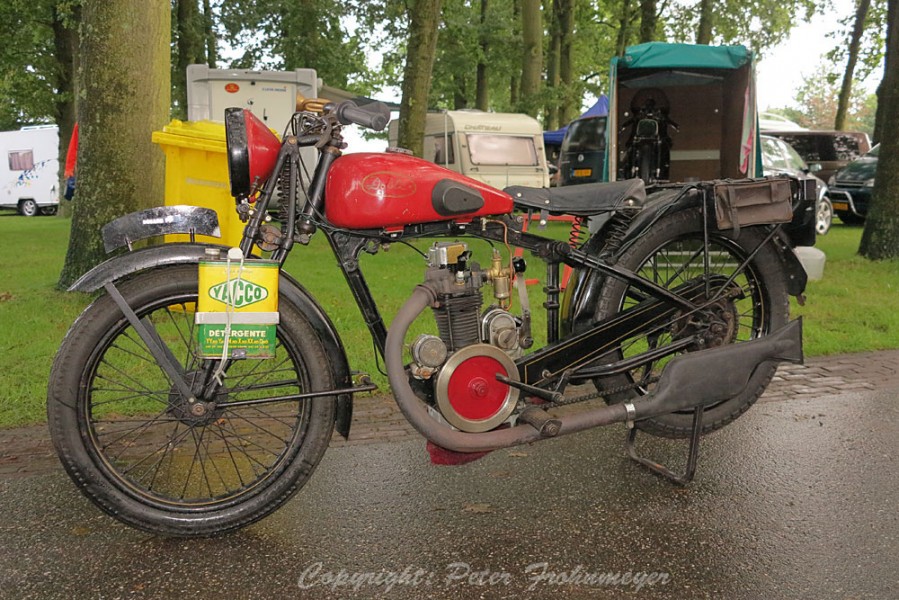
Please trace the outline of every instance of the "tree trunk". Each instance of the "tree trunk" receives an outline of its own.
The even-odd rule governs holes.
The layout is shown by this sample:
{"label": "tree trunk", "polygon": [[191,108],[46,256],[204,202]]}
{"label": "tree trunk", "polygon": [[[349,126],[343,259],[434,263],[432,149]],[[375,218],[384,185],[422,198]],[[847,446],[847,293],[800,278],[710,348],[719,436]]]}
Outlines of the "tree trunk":
{"label": "tree trunk", "polygon": [[851,95],[854,72],[858,59],[861,40],[864,30],[864,24],[870,4],[870,0],[858,0],[854,25],[849,44],[847,63],[844,73],[841,87],[838,98],[838,103],[834,126],[835,130],[844,130]]}
{"label": "tree trunk", "polygon": [[[76,119],[78,88],[77,75],[79,38],[80,6],[74,5],[70,14],[62,15],[58,5],[53,5],[52,26],[57,67],[55,88],[54,119],[59,129],[59,172],[60,190],[65,190],[65,180],[64,173],[67,153]],[[58,212],[62,216],[70,216],[71,210],[67,202],[61,201]]]}
{"label": "tree trunk", "polygon": [[542,43],[543,37],[542,14],[540,0],[521,0],[522,36],[523,47],[522,64],[521,89],[519,101],[519,110],[535,117],[539,114],[539,96],[543,66],[543,52]]}
{"label": "tree trunk", "polygon": [[884,74],[881,85],[879,101],[883,106],[880,150],[872,199],[867,216],[859,250],[862,256],[874,260],[899,258],[899,0],[888,0],[886,52]]}
{"label": "tree trunk", "polygon": [[641,0],[640,4],[641,12],[640,43],[643,43],[655,41],[658,17],[657,12],[657,0]]}
{"label": "tree trunk", "polygon": [[632,0],[622,0],[621,9],[619,16],[619,24],[616,42],[616,56],[623,56],[630,39],[630,29],[632,18]]}
{"label": "tree trunk", "polygon": [[186,72],[188,65],[206,63],[205,53],[207,40],[204,34],[202,25],[205,15],[201,18],[198,8],[197,0],[177,0],[177,61],[172,74],[175,107],[174,116],[184,119],[187,115],[187,93]]}
{"label": "tree trunk", "polygon": [[131,0],[86,0],[83,6],[82,25],[80,83],[83,94],[78,106],[79,140],[78,191],[75,199],[69,246],[58,286],[65,287],[105,258],[100,232],[103,225],[124,214],[163,203],[163,154],[151,141],[151,133],[167,123],[170,106],[170,62],[171,18],[169,2],[135,2]]}
{"label": "tree trunk", "polygon": [[409,36],[402,88],[398,138],[399,145],[410,150],[419,158],[423,153],[423,142],[429,90],[436,50],[436,46],[440,16],[440,0],[416,0],[410,3],[409,14],[410,19]]}
{"label": "tree trunk", "polygon": [[210,4],[210,0],[203,0],[204,32],[206,51],[206,63],[211,68],[217,68],[217,39],[214,30],[215,16],[212,11]]}
{"label": "tree trunk", "polygon": [[489,51],[489,37],[487,33],[488,17],[488,0],[481,0],[480,21],[480,52],[478,62],[476,69],[476,108],[486,112],[489,108],[489,85],[488,66],[487,59]]}
{"label": "tree trunk", "polygon": [[551,8],[548,12],[548,18],[550,22],[550,43],[547,56],[547,80],[546,85],[553,94],[547,98],[545,109],[543,126],[545,130],[554,130],[559,128],[559,108],[561,97],[560,89],[561,43],[560,0],[551,0],[550,4]]}
{"label": "tree trunk", "polygon": [[468,108],[467,82],[464,74],[457,73],[453,75],[453,106],[454,110],[460,110]]}
{"label": "tree trunk", "polygon": [[[510,76],[510,105],[513,107],[517,107],[519,103],[521,82],[520,73],[517,69],[512,69],[512,72]],[[521,0],[511,0],[512,8],[512,24],[520,24],[521,4]],[[513,34],[517,36],[518,32],[513,32]]]}
{"label": "tree trunk", "polygon": [[883,81],[881,81],[876,91],[877,102],[875,114],[875,122],[873,132],[871,138],[873,144],[876,144],[880,142],[882,136],[884,100]]}
{"label": "tree trunk", "polygon": [[711,43],[712,39],[714,14],[713,16],[713,4],[714,0],[700,0],[699,10],[700,14],[700,19],[697,31],[696,44],[703,44],[707,45]]}
{"label": "tree trunk", "polygon": [[580,106],[580,96],[574,92],[575,83],[573,49],[573,44],[575,21],[575,0],[560,0],[560,12],[559,16],[561,35],[560,62],[560,80],[564,93],[560,109],[560,124],[565,125],[577,116]]}

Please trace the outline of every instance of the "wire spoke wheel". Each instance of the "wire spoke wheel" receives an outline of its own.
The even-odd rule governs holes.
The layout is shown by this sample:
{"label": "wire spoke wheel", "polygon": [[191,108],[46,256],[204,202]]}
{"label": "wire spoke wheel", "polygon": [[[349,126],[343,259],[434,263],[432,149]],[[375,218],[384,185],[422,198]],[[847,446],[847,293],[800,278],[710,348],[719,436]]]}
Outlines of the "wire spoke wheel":
{"label": "wire spoke wheel", "polygon": [[[196,266],[167,269],[141,276],[120,288],[139,318],[151,325],[177,362],[198,401],[190,403],[167,376],[136,331],[106,296],[99,298],[73,326],[54,365],[48,405],[55,442],[66,467],[77,483],[85,476],[84,492],[102,507],[131,524],[151,530],[187,535],[215,533],[247,524],[273,511],[305,482],[326,448],[333,425],[334,399],[276,400],[283,397],[327,388],[328,363],[312,332],[303,330],[304,322],[285,305],[277,332],[276,357],[262,360],[237,360],[228,362],[220,384],[213,378],[220,361],[198,358],[195,319],[197,293]],[[232,403],[273,399],[277,401],[236,406]],[[67,395],[62,387],[67,380],[75,384]]]}
{"label": "wire spoke wheel", "polygon": [[[680,311],[671,320],[655,329],[625,338],[607,359],[618,360],[661,348],[687,338],[697,340],[681,352],[692,351],[752,340],[767,334],[786,324],[788,317],[787,296],[775,251],[770,246],[762,248],[745,268],[739,269],[764,237],[759,232],[745,229],[735,239],[729,231],[710,231],[708,248],[704,246],[701,217],[697,211],[684,211],[662,219],[620,256],[617,264],[634,271],[642,277],[668,289],[698,283],[706,286],[694,302],[704,308],[691,312]],[[665,365],[679,353],[674,353],[635,368],[622,375],[595,380],[599,392],[631,386],[630,392],[613,391],[606,395],[607,402],[617,402],[651,392]],[[735,398],[705,407],[704,433],[723,427],[744,412],[763,392],[777,367],[773,366],[757,369],[745,391]],[[607,279],[600,294],[597,318],[604,318],[627,309],[645,298],[644,294],[617,280]],[[692,410],[646,420],[639,423],[642,428],[652,433],[669,437],[683,437],[689,434],[692,421]]]}

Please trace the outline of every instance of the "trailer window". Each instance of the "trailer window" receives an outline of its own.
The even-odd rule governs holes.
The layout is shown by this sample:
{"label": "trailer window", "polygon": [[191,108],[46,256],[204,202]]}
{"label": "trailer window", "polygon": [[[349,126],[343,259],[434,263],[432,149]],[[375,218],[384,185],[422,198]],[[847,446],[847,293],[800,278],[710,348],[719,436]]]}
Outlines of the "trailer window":
{"label": "trailer window", "polygon": [[453,147],[453,134],[430,136],[425,138],[424,158],[436,164],[446,165],[455,163]]}
{"label": "trailer window", "polygon": [[479,165],[500,165],[535,166],[539,165],[537,152],[533,137],[486,134],[466,134],[472,163]]}
{"label": "trailer window", "polygon": [[12,171],[22,171],[29,170],[34,168],[33,150],[26,150],[24,151],[12,151],[8,153],[9,163],[9,169]]}

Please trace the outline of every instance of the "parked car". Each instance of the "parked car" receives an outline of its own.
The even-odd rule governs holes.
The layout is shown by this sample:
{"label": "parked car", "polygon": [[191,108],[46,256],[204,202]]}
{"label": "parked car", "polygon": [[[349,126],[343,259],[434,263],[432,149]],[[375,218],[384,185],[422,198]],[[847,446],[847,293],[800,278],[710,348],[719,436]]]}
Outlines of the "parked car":
{"label": "parked car", "polygon": [[590,116],[574,120],[569,126],[561,146],[559,158],[559,184],[563,186],[603,181],[604,157],[606,146],[606,134],[607,116]]}
{"label": "parked car", "polygon": [[789,130],[784,128],[770,131],[761,130],[763,134],[779,138],[791,145],[809,166],[820,165],[820,169],[816,171],[816,175],[825,181],[852,161],[868,152],[871,147],[867,133],[860,132],[838,131],[817,131],[809,130],[801,131]]}
{"label": "parked car", "polygon": [[765,175],[774,175],[785,174],[794,176],[804,179],[814,179],[817,187],[816,193],[815,216],[815,230],[820,235],[824,235],[829,231],[832,221],[834,211],[830,200],[827,196],[828,186],[814,173],[816,169],[808,165],[791,145],[778,138],[766,135],[761,135],[761,143],[763,167]]}
{"label": "parked car", "polygon": [[879,143],[868,153],[852,162],[838,172],[831,178],[828,195],[834,210],[841,220],[849,224],[859,223],[863,221],[867,213],[874,184],[879,152]]}

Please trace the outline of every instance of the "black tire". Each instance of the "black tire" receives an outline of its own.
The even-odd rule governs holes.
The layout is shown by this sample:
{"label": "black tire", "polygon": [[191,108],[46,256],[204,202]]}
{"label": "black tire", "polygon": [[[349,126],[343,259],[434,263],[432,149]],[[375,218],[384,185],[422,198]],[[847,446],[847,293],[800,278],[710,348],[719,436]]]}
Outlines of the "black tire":
{"label": "black tire", "polygon": [[19,202],[18,208],[19,212],[22,216],[31,217],[37,215],[38,211],[38,206],[36,202],[32,199],[24,199]]}
{"label": "black tire", "polygon": [[56,214],[57,214],[57,207],[55,206],[51,206],[47,207],[42,207],[40,210],[41,215],[48,216],[52,216]]}
{"label": "black tire", "polygon": [[[66,470],[81,490],[100,508],[123,522],[157,534],[183,536],[209,536],[243,527],[271,513],[296,493],[310,477],[328,445],[334,425],[336,399],[331,397],[218,409],[196,418],[110,297],[103,294],[74,323],[61,345],[51,372],[48,394],[48,419],[53,442]],[[217,402],[267,398],[335,387],[325,351],[305,316],[281,295],[275,359],[233,361],[226,370],[225,386],[214,395]],[[187,373],[188,382],[199,376],[203,361],[195,356],[193,316],[197,294],[197,265],[181,265],[145,272],[117,286],[139,317],[148,317]]]}
{"label": "black tire", "polygon": [[652,160],[653,154],[651,145],[645,143],[639,152],[639,170],[638,177],[647,183],[657,181],[652,166]]}
{"label": "black tire", "polygon": [[[697,254],[703,239],[701,215],[695,210],[687,210],[665,217],[655,224],[622,253],[616,263],[670,289],[703,275],[703,258]],[[725,302],[717,308],[725,331],[717,333],[717,343],[730,343],[757,338],[778,329],[788,322],[789,310],[788,296],[776,251],[770,243],[761,249],[735,281],[746,295],[743,299]],[[743,228],[736,239],[730,231],[710,231],[710,274],[730,275],[763,239],[762,233],[752,228]],[[764,391],[776,371],[776,365],[759,368],[753,375],[746,390],[735,398],[707,407],[704,412],[703,433],[714,431],[733,421],[750,407]],[[622,375],[600,379],[593,382],[611,404],[649,392],[653,386],[640,384],[658,375],[670,357]],[[607,278],[600,292],[596,314],[598,319],[614,315],[635,302],[627,284],[617,279]],[[683,318],[652,335],[635,336],[624,340],[610,358],[628,357],[643,351],[671,343],[678,327],[685,327]],[[655,435],[674,438],[687,437],[692,429],[692,410],[637,422],[640,428]],[[690,270],[678,271],[688,264],[693,265]],[[622,386],[635,386],[626,391],[621,391]]]}

